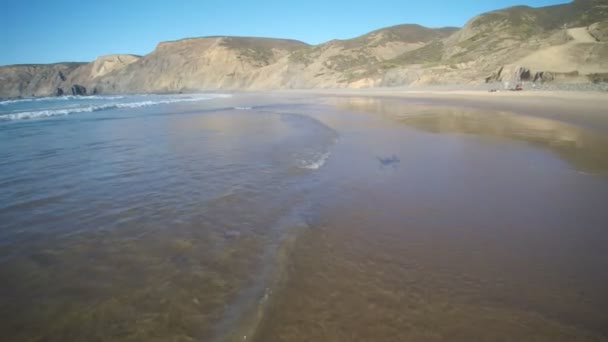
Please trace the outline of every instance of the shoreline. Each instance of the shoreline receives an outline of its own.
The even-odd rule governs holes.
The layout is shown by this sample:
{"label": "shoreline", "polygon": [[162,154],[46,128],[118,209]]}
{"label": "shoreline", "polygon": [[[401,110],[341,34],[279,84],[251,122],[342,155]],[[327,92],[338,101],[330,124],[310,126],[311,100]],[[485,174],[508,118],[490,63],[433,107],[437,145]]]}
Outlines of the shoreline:
{"label": "shoreline", "polygon": [[[337,97],[343,98],[350,97],[390,99],[429,105],[451,106],[517,113],[555,120],[584,127],[595,131],[608,132],[608,114],[604,108],[608,108],[608,92],[598,91],[549,90],[541,89],[517,91],[509,91],[501,90],[494,92],[490,92],[486,89],[467,89],[464,85],[460,87],[447,88],[443,86],[412,88],[397,87],[393,88],[376,88],[354,89],[349,88],[333,89],[290,89],[268,90],[224,90],[223,94],[244,95],[245,100],[248,96],[256,95],[285,96],[316,96],[324,98]],[[222,91],[217,89],[208,91],[190,92],[184,92],[179,95],[215,94]],[[133,93],[114,93],[110,94],[101,94],[95,96],[123,96],[138,95]],[[175,92],[138,94],[141,95],[175,95],[180,94]],[[0,101],[11,101],[9,98]],[[42,97],[34,97],[34,100]]]}
{"label": "shoreline", "polygon": [[598,92],[558,91],[509,91],[491,92],[480,90],[411,90],[379,88],[371,89],[332,89],[322,90],[318,89],[310,90],[288,90],[269,92],[277,94],[310,95],[326,97],[353,97],[387,99],[398,100],[406,102],[416,102],[427,105],[450,106],[524,114],[581,126],[595,131],[608,132],[608,93]]}
{"label": "shoreline", "polygon": [[114,92],[79,95],[65,94],[58,96],[51,94],[40,96],[18,96],[0,97],[0,102],[13,100],[28,99],[50,98],[66,96],[105,96],[152,95],[180,95],[214,93],[274,93],[287,92],[310,93],[324,92],[341,93],[390,93],[425,94],[486,93],[493,93],[489,90],[496,90],[495,94],[502,93],[528,94],[532,93],[537,94],[557,93],[570,94],[604,94],[608,96],[608,83],[562,83],[532,84],[524,83],[524,90],[519,92],[503,89],[502,83],[445,84],[431,85],[384,87],[360,88],[279,88],[274,89],[270,88],[250,88],[202,89],[185,89],[177,91],[123,92]]}

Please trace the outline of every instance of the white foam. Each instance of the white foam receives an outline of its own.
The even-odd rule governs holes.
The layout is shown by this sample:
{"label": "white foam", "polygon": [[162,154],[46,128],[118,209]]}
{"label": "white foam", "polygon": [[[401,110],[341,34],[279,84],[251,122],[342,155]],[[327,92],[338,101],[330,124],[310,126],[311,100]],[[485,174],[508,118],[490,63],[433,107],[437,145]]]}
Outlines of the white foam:
{"label": "white foam", "polygon": [[234,107],[235,110],[251,110],[254,108],[250,107]]}
{"label": "white foam", "polygon": [[91,112],[98,110],[104,110],[100,108],[105,106],[99,106],[97,107],[91,107],[77,108],[65,109],[47,110],[33,111],[29,111],[7,114],[0,115],[0,120],[17,120],[47,117],[65,115],[76,113]]}
{"label": "white foam", "polygon": [[599,176],[600,174],[598,173],[594,173],[581,171],[577,171],[578,174],[584,176]]}
{"label": "white foam", "polygon": [[329,158],[331,154],[330,152],[325,152],[327,153],[319,154],[317,158],[312,160],[300,160],[299,163],[299,167],[304,169],[313,170],[317,170],[323,167]]}
{"label": "white foam", "polygon": [[11,100],[0,101],[0,105],[6,105],[18,103],[36,102],[45,101],[56,101],[79,100],[110,100],[123,99],[125,96],[98,96],[94,95],[90,96],[81,96],[65,95],[67,96],[49,97],[31,98],[27,98]]}
{"label": "white foam", "polygon": [[27,111],[5,114],[0,114],[0,120],[17,120],[66,115],[78,113],[94,112],[112,109],[123,108],[139,108],[157,105],[178,103],[185,102],[193,102],[207,100],[220,97],[229,97],[232,95],[226,94],[208,94],[210,95],[182,98],[174,98],[154,101],[150,100],[137,102],[115,103],[110,103],[101,105],[72,108],[66,108],[31,111]]}

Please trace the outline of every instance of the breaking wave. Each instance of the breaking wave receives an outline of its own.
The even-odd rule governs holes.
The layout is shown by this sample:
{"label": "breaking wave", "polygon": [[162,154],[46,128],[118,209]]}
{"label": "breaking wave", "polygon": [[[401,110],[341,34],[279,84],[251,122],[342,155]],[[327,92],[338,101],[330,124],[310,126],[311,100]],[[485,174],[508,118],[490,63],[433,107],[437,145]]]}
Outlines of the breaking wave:
{"label": "breaking wave", "polygon": [[32,102],[51,101],[56,101],[79,100],[110,100],[123,99],[125,96],[95,96],[97,95],[89,96],[78,96],[68,95],[66,96],[50,97],[30,98],[26,98],[0,101],[0,105],[7,105],[11,104]]}
{"label": "breaking wave", "polygon": [[[214,94],[205,96],[186,98],[177,98],[158,100],[151,100],[136,102],[112,103],[98,105],[94,105],[74,108],[64,108],[16,112],[4,114],[0,114],[0,120],[18,120],[67,115],[71,114],[93,112],[122,108],[139,108],[157,105],[178,103],[187,102],[194,102],[208,100],[215,98],[228,97],[232,95],[222,94]],[[100,99],[110,99],[107,97],[100,97]]]}
{"label": "breaking wave", "polygon": [[331,154],[330,152],[326,152],[324,153],[316,154],[313,158],[301,159],[298,162],[298,167],[302,168],[303,169],[313,170],[317,170],[323,167],[329,158]]}

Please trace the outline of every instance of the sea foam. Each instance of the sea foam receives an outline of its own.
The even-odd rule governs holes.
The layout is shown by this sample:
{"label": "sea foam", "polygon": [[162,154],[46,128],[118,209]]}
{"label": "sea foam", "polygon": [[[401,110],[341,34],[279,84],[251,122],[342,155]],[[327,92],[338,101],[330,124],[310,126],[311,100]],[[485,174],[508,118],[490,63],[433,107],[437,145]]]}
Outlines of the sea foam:
{"label": "sea foam", "polygon": [[299,164],[298,166],[303,169],[313,170],[317,170],[323,167],[329,158],[331,154],[330,152],[324,152],[326,153],[319,154],[315,156],[316,157],[309,160],[299,160]]}
{"label": "sea foam", "polygon": [[[194,102],[208,100],[215,98],[229,97],[232,95],[224,94],[211,94],[209,95],[185,98],[176,98],[156,100],[150,100],[135,102],[111,103],[72,108],[64,108],[26,111],[0,114],[0,120],[19,120],[58,116],[80,113],[94,112],[122,108],[139,108],[157,105],[178,103],[187,102]],[[109,99],[109,97],[100,97],[100,99]]]}
{"label": "sea foam", "polygon": [[49,97],[29,98],[25,98],[9,100],[0,101],[0,105],[7,105],[20,103],[37,102],[47,101],[52,102],[58,101],[77,100],[110,100],[123,99],[125,96],[98,96],[94,95],[90,96],[79,96],[67,95],[65,96]]}

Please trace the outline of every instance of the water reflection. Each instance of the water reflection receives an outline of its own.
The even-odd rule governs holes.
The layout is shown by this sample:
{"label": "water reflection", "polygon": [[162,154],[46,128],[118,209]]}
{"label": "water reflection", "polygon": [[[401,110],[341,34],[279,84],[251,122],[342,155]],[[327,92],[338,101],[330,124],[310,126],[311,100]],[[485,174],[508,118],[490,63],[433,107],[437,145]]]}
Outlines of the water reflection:
{"label": "water reflection", "polygon": [[[357,98],[334,100],[341,112],[324,111],[318,116],[340,132],[341,141],[334,150],[332,162],[323,170],[329,181],[324,191],[329,194],[318,211],[316,223],[300,234],[290,255],[286,286],[275,298],[255,338],[259,341],[602,341],[608,336],[607,292],[608,276],[604,271],[608,262],[603,246],[608,239],[606,225],[608,218],[604,203],[608,200],[607,178],[579,176],[559,156],[579,169],[605,171],[606,140],[577,127],[546,119],[464,108],[460,109],[393,100]],[[378,171],[378,162],[389,165],[399,159],[399,168]]]}
{"label": "water reflection", "polygon": [[583,128],[562,122],[526,115],[469,108],[440,106],[416,103],[408,103],[397,100],[365,98],[336,99],[337,106],[343,109],[369,112],[383,115],[415,128],[434,133],[461,133],[522,141],[551,150],[578,170],[589,173],[607,175],[608,171],[608,137]]}

